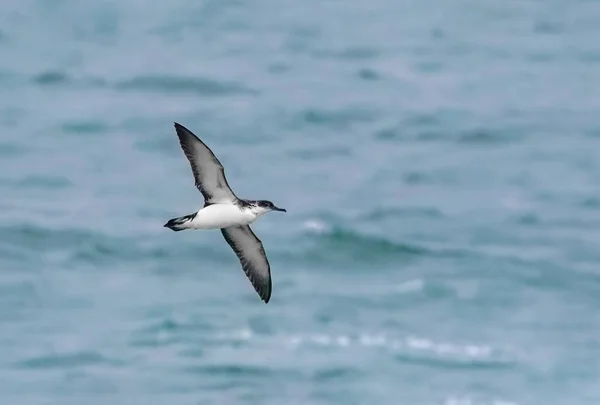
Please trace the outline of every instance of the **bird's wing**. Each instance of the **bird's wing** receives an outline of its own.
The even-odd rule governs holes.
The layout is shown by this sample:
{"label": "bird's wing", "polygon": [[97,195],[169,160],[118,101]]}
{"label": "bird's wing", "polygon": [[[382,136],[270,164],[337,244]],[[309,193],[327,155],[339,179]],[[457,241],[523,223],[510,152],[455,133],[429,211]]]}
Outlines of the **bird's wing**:
{"label": "bird's wing", "polygon": [[208,146],[201,141],[198,137],[182,125],[175,123],[176,132],[180,142],[181,147],[191,166],[196,186],[203,195],[207,204],[218,203],[233,203],[238,199],[229,186],[226,179],[223,166]]}
{"label": "bird's wing", "polygon": [[266,303],[268,303],[271,295],[272,285],[271,281],[270,266],[262,243],[247,224],[238,226],[233,226],[221,229],[224,238],[234,251],[238,257],[245,273],[260,297]]}

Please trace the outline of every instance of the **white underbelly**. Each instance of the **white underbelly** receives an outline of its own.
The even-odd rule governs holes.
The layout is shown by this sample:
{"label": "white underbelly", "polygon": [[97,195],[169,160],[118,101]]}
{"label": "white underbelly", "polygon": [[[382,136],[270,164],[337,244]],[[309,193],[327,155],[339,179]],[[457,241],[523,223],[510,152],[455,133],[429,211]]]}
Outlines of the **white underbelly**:
{"label": "white underbelly", "polygon": [[191,228],[202,229],[217,229],[224,228],[235,225],[246,225],[251,223],[255,218],[253,214],[245,210],[241,211],[237,206],[229,204],[213,204],[199,210],[196,216],[191,223]]}

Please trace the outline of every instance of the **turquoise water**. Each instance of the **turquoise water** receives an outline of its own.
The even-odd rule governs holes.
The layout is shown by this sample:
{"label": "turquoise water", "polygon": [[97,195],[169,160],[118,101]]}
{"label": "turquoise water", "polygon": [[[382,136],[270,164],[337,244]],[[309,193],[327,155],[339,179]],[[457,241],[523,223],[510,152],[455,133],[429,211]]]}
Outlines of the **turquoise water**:
{"label": "turquoise water", "polygon": [[[45,405],[264,404],[575,405],[600,403],[600,95],[600,3],[586,0],[426,1],[234,1],[106,2],[5,0],[0,17],[0,404]],[[260,301],[219,231],[172,232],[162,227],[167,219],[192,212],[203,203],[172,129],[174,120],[188,126],[211,146],[227,169],[228,181],[240,197],[271,200],[289,213],[265,215],[252,227],[264,244],[272,266],[273,296],[268,305]]]}

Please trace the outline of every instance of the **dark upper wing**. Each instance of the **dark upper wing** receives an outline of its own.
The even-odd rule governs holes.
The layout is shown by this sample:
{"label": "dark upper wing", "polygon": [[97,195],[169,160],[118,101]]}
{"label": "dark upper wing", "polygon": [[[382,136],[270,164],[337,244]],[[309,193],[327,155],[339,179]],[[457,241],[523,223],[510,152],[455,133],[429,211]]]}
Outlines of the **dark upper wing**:
{"label": "dark upper wing", "polygon": [[176,132],[180,142],[181,147],[191,166],[196,186],[204,196],[206,203],[224,203],[233,202],[238,199],[228,185],[224,172],[223,166],[210,149],[194,134],[182,125],[175,123]]}
{"label": "dark upper wing", "polygon": [[243,226],[234,226],[221,229],[222,234],[227,242],[235,252],[239,259],[243,269],[256,291],[264,302],[268,303],[271,295],[272,285],[271,281],[270,266],[264,250],[262,242],[258,239],[249,226],[245,225]]}

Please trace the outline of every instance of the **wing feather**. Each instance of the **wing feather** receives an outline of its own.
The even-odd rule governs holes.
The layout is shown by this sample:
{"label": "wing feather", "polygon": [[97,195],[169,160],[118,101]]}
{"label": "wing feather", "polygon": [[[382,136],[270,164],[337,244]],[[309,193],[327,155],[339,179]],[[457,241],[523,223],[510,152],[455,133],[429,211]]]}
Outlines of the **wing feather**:
{"label": "wing feather", "polygon": [[201,141],[198,137],[185,127],[175,122],[174,126],[183,151],[190,164],[195,181],[195,185],[203,195],[204,199],[207,204],[220,203],[229,203],[236,202],[238,199],[231,189],[226,179],[223,166],[208,146]]}
{"label": "wing feather", "polygon": [[270,299],[272,288],[270,266],[262,243],[247,224],[242,226],[234,226],[221,229],[222,234],[227,242],[237,255],[243,270],[261,299],[267,304]]}

